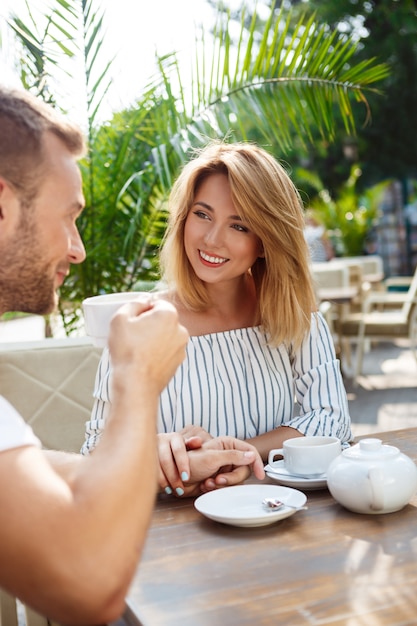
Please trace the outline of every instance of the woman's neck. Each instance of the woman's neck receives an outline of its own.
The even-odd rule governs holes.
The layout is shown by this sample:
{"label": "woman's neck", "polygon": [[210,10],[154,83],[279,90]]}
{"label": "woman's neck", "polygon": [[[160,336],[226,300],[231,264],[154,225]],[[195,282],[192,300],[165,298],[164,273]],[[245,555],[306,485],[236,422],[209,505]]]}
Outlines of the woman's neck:
{"label": "woman's neck", "polygon": [[259,323],[258,314],[258,302],[253,278],[248,274],[238,283],[232,284],[208,284],[208,291],[212,303],[206,310],[197,312],[188,310],[182,305],[175,302],[178,309],[180,322],[186,327],[190,335],[201,335],[255,326]]}

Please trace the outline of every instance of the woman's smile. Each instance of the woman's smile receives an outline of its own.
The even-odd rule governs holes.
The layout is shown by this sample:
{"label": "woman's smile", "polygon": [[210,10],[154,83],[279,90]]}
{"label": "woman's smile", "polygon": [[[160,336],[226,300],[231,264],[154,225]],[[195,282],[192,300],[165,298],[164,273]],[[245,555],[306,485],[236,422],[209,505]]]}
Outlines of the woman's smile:
{"label": "woman's smile", "polygon": [[205,264],[210,265],[220,266],[229,261],[229,259],[212,255],[201,250],[199,250],[199,254],[201,259]]}

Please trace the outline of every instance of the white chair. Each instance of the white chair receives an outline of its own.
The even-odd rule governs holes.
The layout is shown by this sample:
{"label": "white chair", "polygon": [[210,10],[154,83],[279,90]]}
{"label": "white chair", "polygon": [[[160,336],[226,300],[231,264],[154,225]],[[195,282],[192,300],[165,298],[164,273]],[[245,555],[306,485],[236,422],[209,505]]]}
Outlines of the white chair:
{"label": "white chair", "polygon": [[334,264],[330,262],[323,263],[311,263],[311,272],[315,288],[317,293],[322,288],[334,288],[345,287],[349,285],[349,272],[347,266]]}
{"label": "white chair", "polygon": [[365,256],[343,257],[339,257],[331,259],[330,263],[336,265],[346,265],[348,266],[354,264],[361,266],[363,275],[366,276],[374,277],[376,282],[382,280],[384,276],[383,258],[378,255],[363,255]]}
{"label": "white chair", "polygon": [[[346,360],[350,365],[350,347],[348,342],[341,337],[340,330],[340,321],[354,311],[361,310],[364,296],[368,291],[368,286],[362,281],[362,265],[349,260],[341,259],[340,262],[333,261],[326,263],[312,264],[312,275],[315,286],[319,309],[325,317],[334,338],[336,350],[341,360]],[[353,289],[353,294],[346,295]]]}
{"label": "white chair", "polygon": [[372,341],[389,340],[394,341],[401,338],[409,339],[410,345],[417,362],[417,268],[413,276],[405,281],[401,279],[390,279],[386,281],[386,285],[391,287],[403,283],[409,284],[408,290],[404,292],[371,292],[365,299],[362,311],[346,315],[339,323],[339,331],[342,339],[356,340],[357,346],[356,366],[354,375],[355,379],[361,374],[366,341]]}

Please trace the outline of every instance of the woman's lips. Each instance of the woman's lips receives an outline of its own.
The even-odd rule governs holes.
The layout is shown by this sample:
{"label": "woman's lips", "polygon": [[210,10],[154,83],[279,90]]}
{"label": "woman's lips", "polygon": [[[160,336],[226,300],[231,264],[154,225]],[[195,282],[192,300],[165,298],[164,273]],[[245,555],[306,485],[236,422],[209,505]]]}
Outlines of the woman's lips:
{"label": "woman's lips", "polygon": [[218,266],[222,265],[228,261],[230,259],[222,257],[221,257],[214,255],[209,254],[200,250],[199,249],[199,254],[202,261],[208,264]]}

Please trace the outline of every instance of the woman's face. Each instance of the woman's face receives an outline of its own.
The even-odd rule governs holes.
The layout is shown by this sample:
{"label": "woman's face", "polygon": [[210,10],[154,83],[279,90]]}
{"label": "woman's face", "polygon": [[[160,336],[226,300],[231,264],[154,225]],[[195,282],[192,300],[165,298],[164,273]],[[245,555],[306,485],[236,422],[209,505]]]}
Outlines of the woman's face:
{"label": "woman's face", "polygon": [[185,222],[184,239],[185,250],[188,258],[197,276],[203,281],[209,283],[217,283],[242,277],[254,263],[259,256],[264,256],[261,241],[240,218],[239,213],[232,200],[229,182],[226,174],[212,174],[201,183]]}

